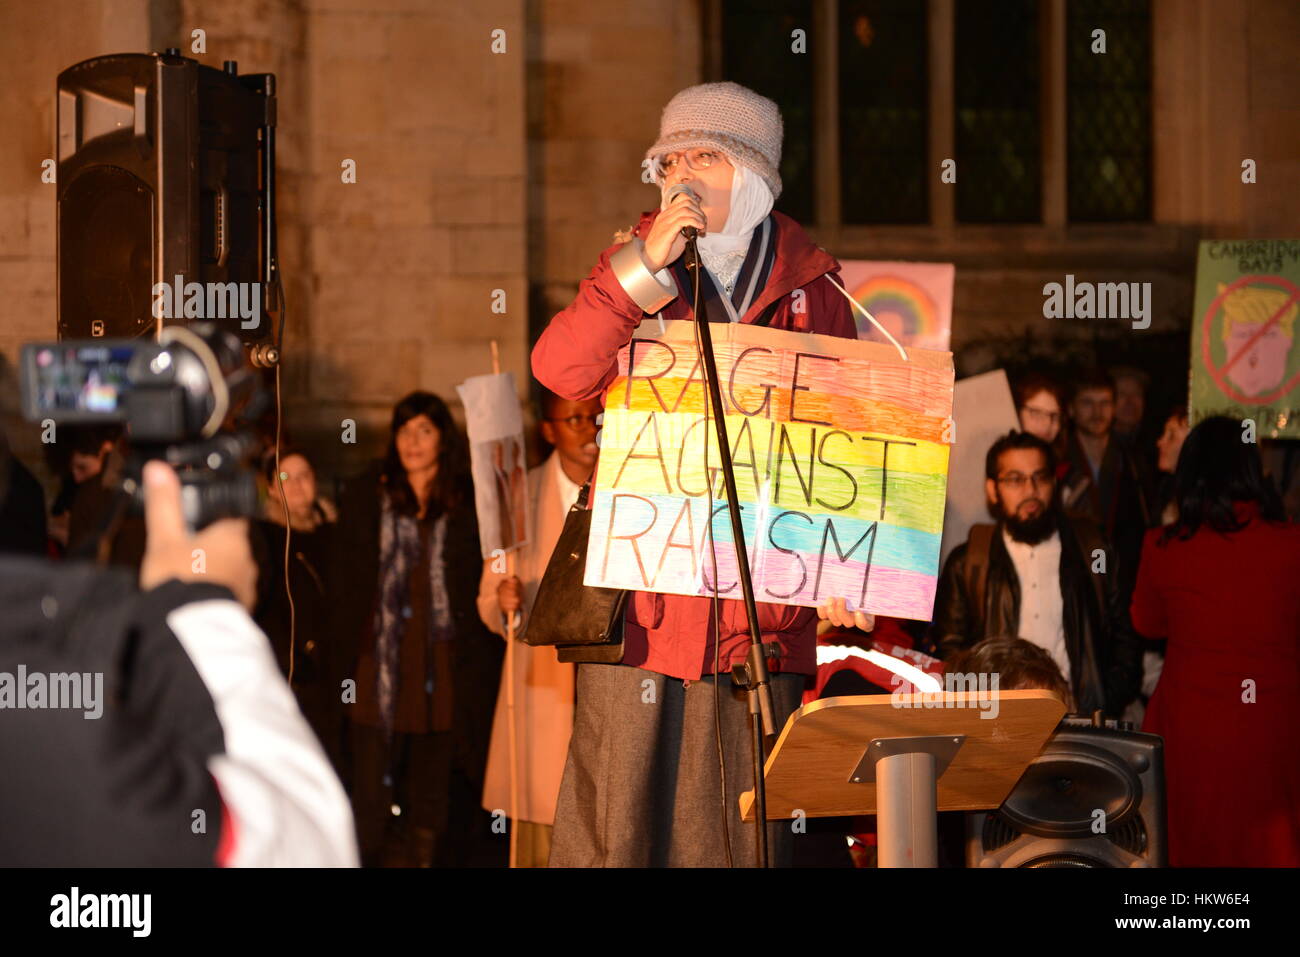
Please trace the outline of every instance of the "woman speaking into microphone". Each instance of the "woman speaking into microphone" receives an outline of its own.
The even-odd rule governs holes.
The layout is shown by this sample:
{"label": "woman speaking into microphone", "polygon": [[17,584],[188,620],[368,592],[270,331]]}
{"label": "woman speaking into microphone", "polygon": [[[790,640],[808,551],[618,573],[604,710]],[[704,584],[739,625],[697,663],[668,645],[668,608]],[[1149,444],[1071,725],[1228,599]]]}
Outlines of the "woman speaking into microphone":
{"label": "woman speaking into microphone", "polygon": [[[617,372],[617,356],[645,317],[693,321],[693,285],[683,261],[684,229],[695,229],[701,262],[700,311],[709,321],[751,323],[784,330],[857,338],[846,294],[829,277],[839,272],[839,262],[812,242],[796,222],[772,209],[781,192],[780,163],[783,127],[777,104],[747,88],[727,81],[690,87],[677,94],[664,109],[658,138],[645,155],[662,201],[615,244],[603,252],[572,303],[552,319],[531,354],[534,374],[548,388],[569,400],[603,399]],[[754,862],[754,828],[739,820],[738,796],[751,786],[749,717],[745,693],[730,680],[731,664],[745,661],[751,635],[743,601],[722,599],[717,623],[713,620],[713,597],[633,592],[627,608],[621,664],[579,664],[574,727],[557,809],[550,865],[558,866],[745,866]],[[778,729],[799,705],[806,675],[814,674],[817,617],[870,631],[870,615],[846,612],[841,598],[819,609],[757,603],[762,641],[779,645],[779,657],[769,659],[773,703]],[[777,866],[790,862],[792,833],[785,822],[769,823],[770,861]],[[725,762],[726,794],[722,795],[719,738]]]}

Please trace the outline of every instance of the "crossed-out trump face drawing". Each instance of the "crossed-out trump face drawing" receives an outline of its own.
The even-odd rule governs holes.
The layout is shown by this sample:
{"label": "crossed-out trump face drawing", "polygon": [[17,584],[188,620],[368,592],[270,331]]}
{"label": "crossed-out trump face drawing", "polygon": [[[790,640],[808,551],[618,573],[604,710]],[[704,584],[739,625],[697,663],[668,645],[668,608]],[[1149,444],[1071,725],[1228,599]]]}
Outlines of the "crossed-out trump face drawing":
{"label": "crossed-out trump face drawing", "polygon": [[[1297,306],[1294,302],[1289,305],[1278,320],[1269,325],[1270,318],[1283,308],[1289,297],[1286,291],[1250,286],[1229,292],[1224,298],[1223,339],[1226,352],[1226,378],[1247,397],[1261,395],[1281,385],[1291,362]],[[1221,295],[1227,286],[1220,282],[1218,291]]]}

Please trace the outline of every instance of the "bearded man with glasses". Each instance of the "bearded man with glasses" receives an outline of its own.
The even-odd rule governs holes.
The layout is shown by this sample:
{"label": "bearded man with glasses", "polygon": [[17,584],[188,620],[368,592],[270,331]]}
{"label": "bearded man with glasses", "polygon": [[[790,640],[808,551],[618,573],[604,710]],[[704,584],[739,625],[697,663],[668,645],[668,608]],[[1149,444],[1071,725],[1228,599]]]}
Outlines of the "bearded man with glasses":
{"label": "bearded man with glasses", "polygon": [[953,550],[946,563],[938,587],[931,636],[945,659],[990,637],[1020,637],[1047,650],[1071,686],[1079,712],[1086,713],[1099,709],[1118,717],[1137,691],[1141,675],[1142,640],[1131,627],[1114,551],[1106,546],[1097,527],[1086,518],[1066,518],[1056,497],[1056,459],[1051,447],[1036,435],[1012,431],[993,444],[986,457],[986,496],[997,525],[973,525],[967,542]]}

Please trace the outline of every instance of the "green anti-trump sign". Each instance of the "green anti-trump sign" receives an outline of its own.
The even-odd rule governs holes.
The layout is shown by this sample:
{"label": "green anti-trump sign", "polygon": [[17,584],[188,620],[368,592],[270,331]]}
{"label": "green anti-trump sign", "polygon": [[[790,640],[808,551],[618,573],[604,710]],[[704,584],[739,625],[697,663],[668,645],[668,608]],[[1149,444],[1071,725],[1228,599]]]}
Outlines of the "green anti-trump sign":
{"label": "green anti-trump sign", "polygon": [[1300,240],[1213,240],[1200,242],[1191,346],[1190,414],[1193,424],[1215,414],[1255,421],[1259,436],[1300,438],[1300,349],[1296,345],[1296,322],[1300,307]]}

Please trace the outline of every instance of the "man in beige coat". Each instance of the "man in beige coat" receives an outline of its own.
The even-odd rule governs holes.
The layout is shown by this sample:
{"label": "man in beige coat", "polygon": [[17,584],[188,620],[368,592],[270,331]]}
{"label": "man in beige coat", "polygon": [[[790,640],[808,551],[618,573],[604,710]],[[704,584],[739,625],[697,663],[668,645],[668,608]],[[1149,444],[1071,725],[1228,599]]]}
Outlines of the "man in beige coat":
{"label": "man in beige coat", "polygon": [[[482,802],[486,810],[510,813],[511,803],[508,704],[508,682],[514,681],[516,766],[518,802],[515,825],[518,829],[517,867],[545,867],[549,856],[551,831],[573,723],[575,665],[558,662],[554,647],[533,647],[515,641],[512,672],[504,667],[497,699]],[[514,576],[493,569],[501,564],[492,560],[485,562],[478,600],[479,613],[486,626],[504,638],[507,634],[507,615],[515,615],[515,635],[520,634],[568,512],[594,468],[597,459],[596,418],[602,408],[597,400],[573,401],[546,392],[542,404],[541,434],[555,449],[545,462],[528,473],[528,492],[531,504],[528,545],[514,554]]]}

